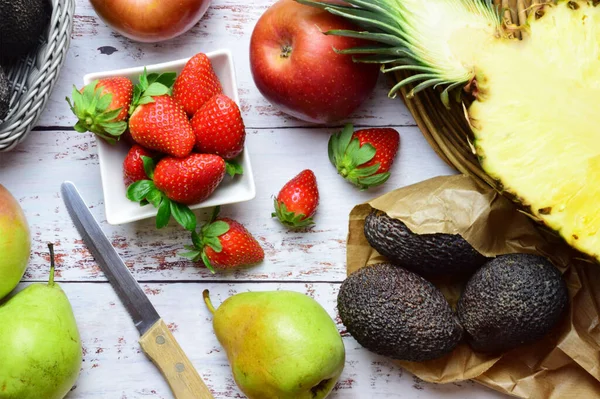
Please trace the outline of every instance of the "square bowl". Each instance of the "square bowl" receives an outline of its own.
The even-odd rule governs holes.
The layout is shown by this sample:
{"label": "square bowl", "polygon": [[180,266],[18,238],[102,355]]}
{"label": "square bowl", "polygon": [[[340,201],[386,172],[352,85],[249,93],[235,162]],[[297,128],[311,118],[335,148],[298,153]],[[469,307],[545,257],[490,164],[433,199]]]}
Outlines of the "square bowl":
{"label": "square bowl", "polygon": [[[130,201],[126,196],[127,188],[123,181],[123,162],[130,148],[122,143],[111,145],[97,137],[98,154],[104,198],[106,218],[109,224],[118,225],[156,216],[158,210],[151,205],[141,206],[137,203]],[[233,178],[227,175],[211,196],[199,203],[189,206],[192,210],[248,201],[255,197],[256,191],[250,159],[247,147],[235,160],[243,166],[244,173]],[[214,52],[206,53],[221,83],[224,94],[240,105],[232,53],[228,50],[220,50]],[[118,76],[128,77],[136,84],[145,67],[144,66],[88,74],[83,77],[85,86],[97,79]],[[148,73],[176,72],[178,75],[190,58],[186,58],[163,63],[145,66]]]}

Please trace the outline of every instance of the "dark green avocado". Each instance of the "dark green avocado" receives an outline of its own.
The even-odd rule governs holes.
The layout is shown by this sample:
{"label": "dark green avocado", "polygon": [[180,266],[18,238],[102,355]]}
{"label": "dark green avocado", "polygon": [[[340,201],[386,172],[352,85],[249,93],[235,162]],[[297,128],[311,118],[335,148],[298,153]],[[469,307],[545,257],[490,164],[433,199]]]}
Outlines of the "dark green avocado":
{"label": "dark green avocado", "polygon": [[386,257],[390,262],[406,268],[428,278],[463,275],[470,274],[488,260],[473,248],[467,241],[457,234],[415,234],[401,221],[390,217],[382,211],[374,210],[365,218],[364,233],[370,245],[382,255]]}
{"label": "dark green avocado", "polygon": [[452,351],[462,338],[462,329],[457,318],[441,292],[432,284],[420,276],[402,268],[387,263],[364,267],[353,273],[343,282],[338,295],[337,304],[340,317],[347,330],[362,346],[375,353],[395,359],[410,361],[424,361],[439,358]]}
{"label": "dark green avocado", "polygon": [[5,73],[2,67],[0,65],[0,122],[2,122],[7,115],[9,110],[10,100],[11,95],[10,91],[9,82]]}
{"label": "dark green avocado", "polygon": [[566,286],[558,270],[545,257],[529,254],[511,254],[499,256],[490,261],[477,271],[468,282],[458,302],[458,316],[465,330],[468,342],[473,349],[480,352],[499,353],[536,341],[544,336],[556,325],[568,304],[568,294]]}
{"label": "dark green avocado", "polygon": [[0,58],[5,59],[11,59],[26,54],[38,44],[41,35],[47,26],[50,13],[49,1],[45,0],[0,0]]}

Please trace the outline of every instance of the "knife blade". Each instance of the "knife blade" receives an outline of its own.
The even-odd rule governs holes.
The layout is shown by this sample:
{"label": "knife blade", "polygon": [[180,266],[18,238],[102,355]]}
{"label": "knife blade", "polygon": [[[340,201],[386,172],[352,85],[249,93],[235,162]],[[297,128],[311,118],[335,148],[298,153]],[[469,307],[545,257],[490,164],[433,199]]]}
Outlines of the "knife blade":
{"label": "knife blade", "polygon": [[131,317],[141,336],[140,341],[143,350],[164,375],[177,399],[213,399],[212,395],[152,304],[116,251],[89,210],[82,197],[73,183],[67,181],[62,184],[61,189],[64,202],[71,218],[86,245],[107,278]]}

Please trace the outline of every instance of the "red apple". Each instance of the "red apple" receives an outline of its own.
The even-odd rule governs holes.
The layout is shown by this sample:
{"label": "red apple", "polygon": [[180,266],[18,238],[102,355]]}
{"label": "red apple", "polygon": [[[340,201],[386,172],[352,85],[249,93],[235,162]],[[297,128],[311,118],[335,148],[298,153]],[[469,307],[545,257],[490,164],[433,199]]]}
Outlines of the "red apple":
{"label": "red apple", "polygon": [[139,42],[156,42],[170,39],[182,34],[191,28],[202,18],[209,6],[211,0],[90,0],[93,7],[102,20],[113,29],[124,36]]}
{"label": "red apple", "polygon": [[324,10],[300,4],[292,0],[279,0],[262,15],[255,26],[250,42],[250,63],[253,79],[260,92],[269,102],[282,111],[299,119],[316,123],[327,123],[341,120],[353,113],[368,97],[376,85],[379,69],[378,65],[355,63],[351,56],[336,53],[334,49],[344,49],[367,44],[357,39],[326,35],[322,33],[332,29],[357,29],[351,23]]}

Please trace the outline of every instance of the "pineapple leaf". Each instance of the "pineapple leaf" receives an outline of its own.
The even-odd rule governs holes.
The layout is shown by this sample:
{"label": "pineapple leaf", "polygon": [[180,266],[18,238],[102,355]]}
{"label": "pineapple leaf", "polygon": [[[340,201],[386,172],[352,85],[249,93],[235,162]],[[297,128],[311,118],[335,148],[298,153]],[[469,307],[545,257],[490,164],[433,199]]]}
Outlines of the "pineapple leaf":
{"label": "pineapple leaf", "polygon": [[326,35],[332,35],[339,36],[348,37],[366,40],[374,41],[398,47],[410,45],[403,39],[393,35],[382,33],[361,32],[349,30],[330,30],[323,33]]}

